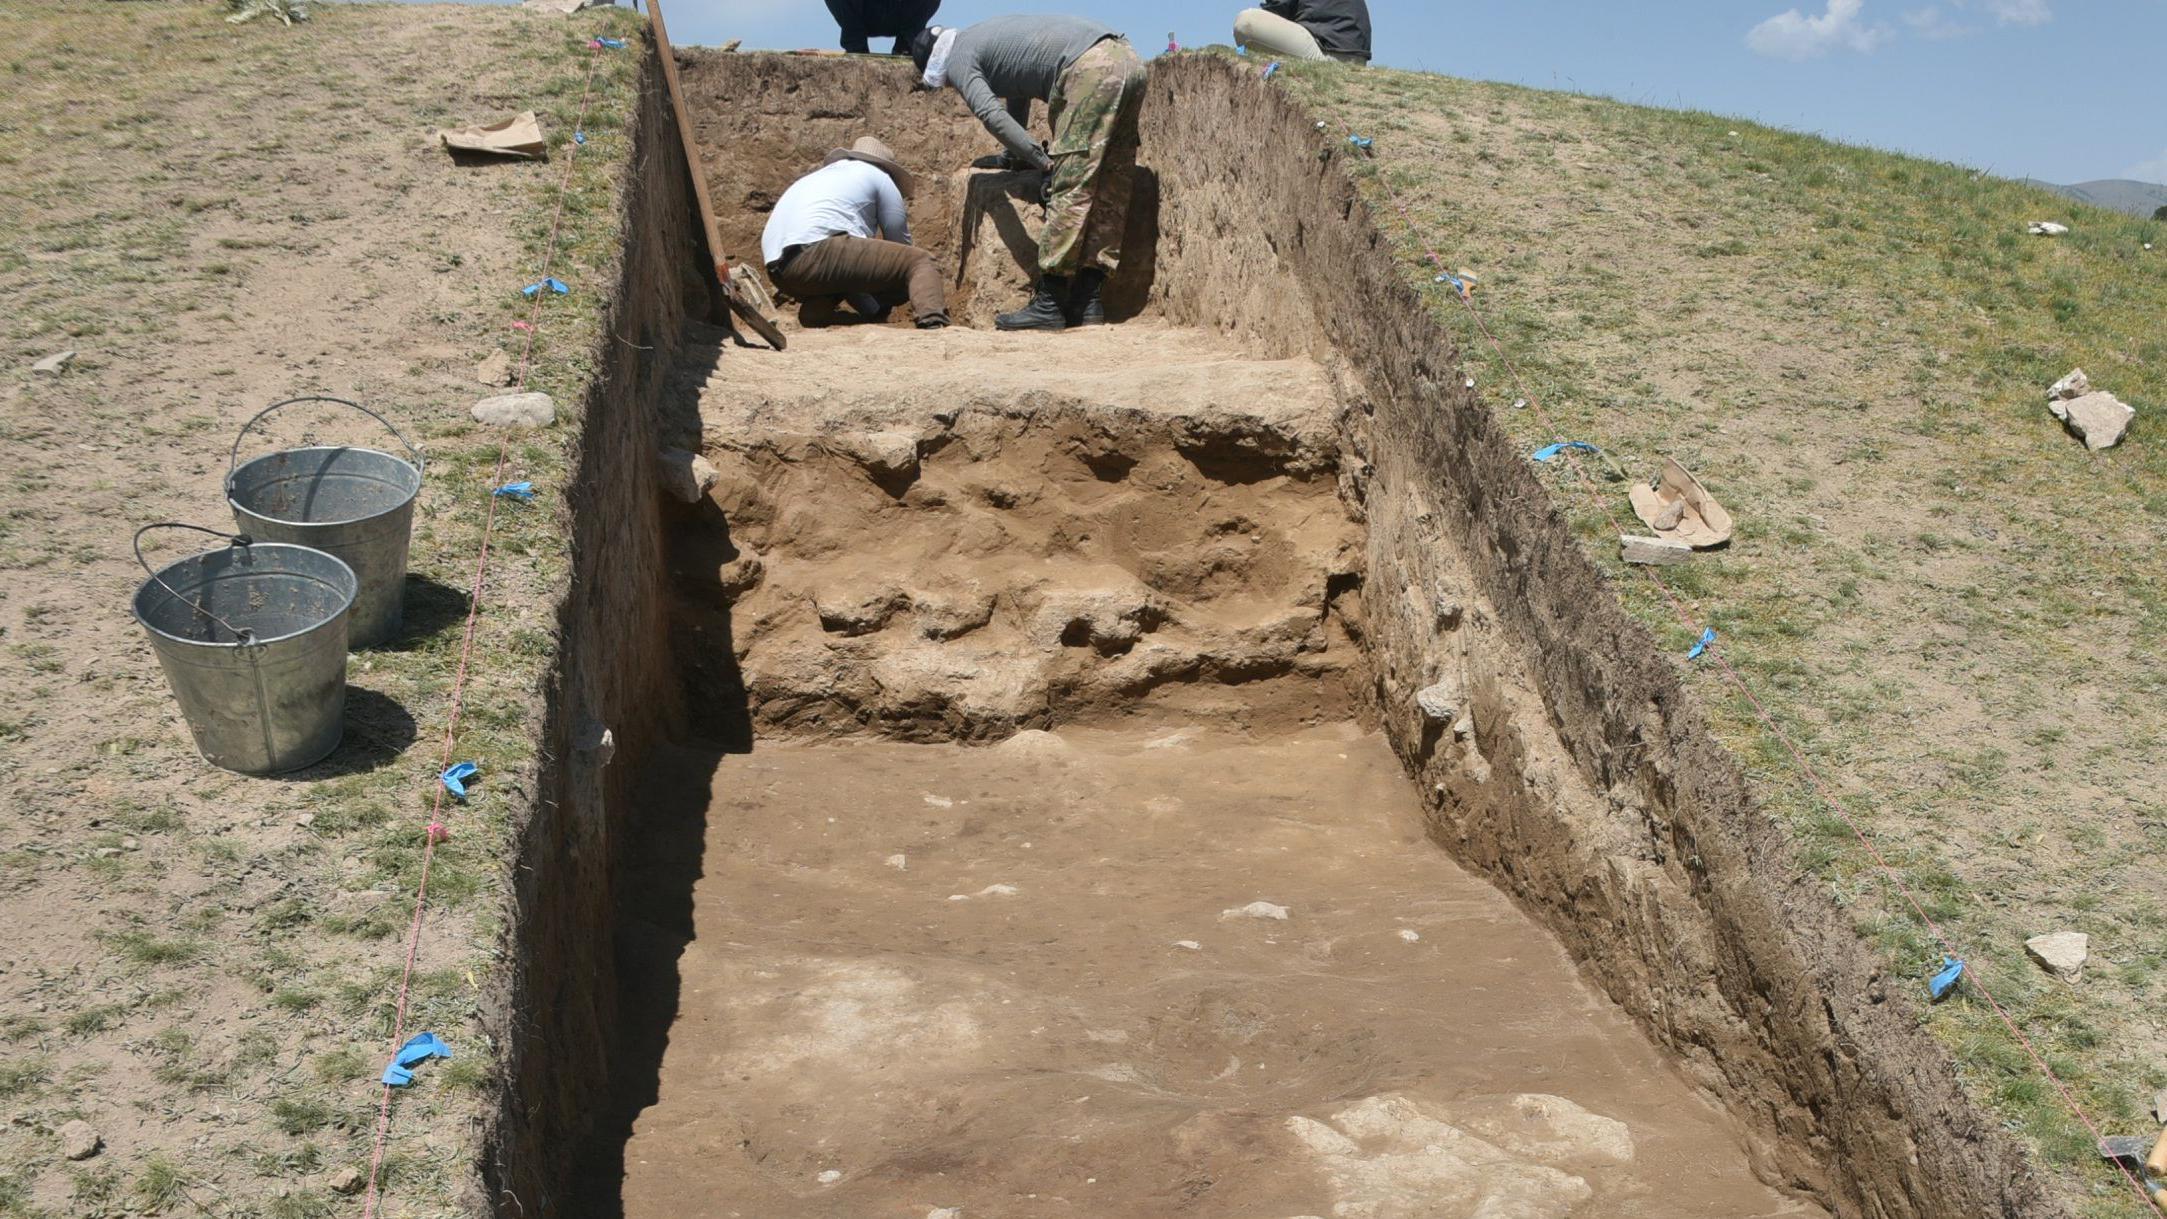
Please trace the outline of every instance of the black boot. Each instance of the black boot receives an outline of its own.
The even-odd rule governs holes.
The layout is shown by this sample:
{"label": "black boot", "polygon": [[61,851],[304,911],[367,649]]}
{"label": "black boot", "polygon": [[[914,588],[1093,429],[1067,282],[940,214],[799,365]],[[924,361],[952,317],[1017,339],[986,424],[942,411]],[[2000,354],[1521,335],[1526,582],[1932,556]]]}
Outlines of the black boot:
{"label": "black boot", "polygon": [[1065,306],[1072,289],[1071,279],[1064,276],[1045,275],[1040,278],[1033,299],[1020,310],[996,316],[996,328],[1003,331],[1043,330],[1060,331],[1067,327]]}
{"label": "black boot", "polygon": [[1069,327],[1104,325],[1106,320],[1101,296],[1107,273],[1097,269],[1084,269],[1077,274],[1065,311],[1065,319]]}

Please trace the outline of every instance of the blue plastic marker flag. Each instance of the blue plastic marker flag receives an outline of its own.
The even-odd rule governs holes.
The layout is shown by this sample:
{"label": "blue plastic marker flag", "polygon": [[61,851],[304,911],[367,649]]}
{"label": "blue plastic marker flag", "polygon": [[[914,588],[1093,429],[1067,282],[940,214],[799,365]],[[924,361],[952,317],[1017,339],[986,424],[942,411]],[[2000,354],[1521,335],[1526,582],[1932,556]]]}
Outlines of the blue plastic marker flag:
{"label": "blue plastic marker flag", "polygon": [[440,777],[445,788],[457,799],[464,801],[468,795],[466,783],[480,774],[480,768],[476,762],[466,761],[455,764],[444,771]]}
{"label": "blue plastic marker flag", "polygon": [[1532,459],[1538,462],[1550,462],[1568,450],[1576,450],[1594,453],[1601,451],[1591,443],[1582,441],[1567,441],[1543,447],[1532,454]]}
{"label": "blue plastic marker flag", "polygon": [[545,288],[555,294],[567,294],[569,290],[567,285],[554,277],[546,277],[541,281],[528,285],[522,289],[522,295],[531,298],[535,296]]}
{"label": "blue plastic marker flag", "polygon": [[590,46],[599,49],[621,49],[625,46],[625,42],[619,39],[606,37],[597,37],[590,41]]}
{"label": "blue plastic marker flag", "polygon": [[388,1086],[403,1087],[410,1085],[413,1079],[413,1068],[431,1058],[452,1059],[452,1049],[432,1032],[423,1032],[409,1039],[398,1051],[381,1076],[381,1081]]}
{"label": "blue plastic marker flag", "polygon": [[1966,963],[1961,959],[1944,956],[1942,968],[1931,977],[1928,983],[1931,999],[1937,1002],[1947,997],[1956,987],[1966,969]]}
{"label": "blue plastic marker flag", "polygon": [[1687,660],[1696,660],[1702,655],[1716,642],[1717,634],[1713,628],[1705,628],[1699,639],[1688,652]]}
{"label": "blue plastic marker flag", "polygon": [[1467,282],[1456,275],[1448,272],[1437,275],[1434,282],[1441,284],[1450,284],[1458,294],[1464,298],[1469,295],[1469,288]]}
{"label": "blue plastic marker flag", "polygon": [[1349,136],[1349,143],[1359,150],[1368,151],[1373,147],[1373,139],[1354,134]]}
{"label": "blue plastic marker flag", "polygon": [[1281,65],[1280,61],[1272,61],[1264,70],[1262,76],[1263,80],[1269,80],[1273,78],[1280,69]]}
{"label": "blue plastic marker flag", "polygon": [[583,131],[575,131],[573,139],[576,145],[583,145],[587,142],[586,137]]}
{"label": "blue plastic marker flag", "polygon": [[513,498],[523,502],[531,502],[536,496],[531,481],[520,481],[503,485],[494,489],[492,494],[501,497]]}

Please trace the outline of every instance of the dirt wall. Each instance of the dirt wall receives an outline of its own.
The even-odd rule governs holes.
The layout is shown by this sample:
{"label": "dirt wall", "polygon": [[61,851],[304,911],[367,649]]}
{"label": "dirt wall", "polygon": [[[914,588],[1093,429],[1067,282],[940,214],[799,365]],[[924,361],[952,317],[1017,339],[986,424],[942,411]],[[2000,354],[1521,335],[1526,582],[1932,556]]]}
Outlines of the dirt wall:
{"label": "dirt wall", "polygon": [[[1514,444],[1459,378],[1456,346],[1428,314],[1353,186],[1338,142],[1317,132],[1315,117],[1237,65],[1194,56],[1156,62],[1145,121],[1145,159],[1162,177],[1158,300],[1172,320],[1230,331],[1268,351],[1308,349],[1341,369],[1347,397],[1345,487],[1370,524],[1368,579],[1339,608],[1372,657],[1380,715],[1430,805],[1433,836],[1545,918],[1591,978],[1765,1137],[1755,1154],[1765,1175],[1824,1197],[1843,1215],[1900,1217],[2057,1214],[2018,1147],[1959,1093],[1948,1056],[1916,1024],[1917,979],[1883,977],[1820,884],[1798,871],[1780,830],[1758,809],[1656,640],[1627,617]],[[1425,688],[1449,713],[1426,716],[1414,699]]]}
{"label": "dirt wall", "polygon": [[565,500],[573,568],[557,604],[558,655],[547,696],[541,765],[510,880],[507,966],[488,1005],[490,1032],[500,1051],[500,1104],[490,1123],[480,1184],[488,1213],[506,1216],[562,1215],[570,1149],[580,1145],[607,1095],[615,1000],[611,878],[625,819],[627,781],[657,733],[680,717],[663,606],[663,518],[655,471],[662,416],[654,399],[678,353],[689,313],[705,310],[705,289],[695,270],[702,250],[688,171],[651,42],[643,70],[642,101],[630,125],[632,171],[621,195],[622,244],[592,366],[599,370],[578,410],[574,478]]}

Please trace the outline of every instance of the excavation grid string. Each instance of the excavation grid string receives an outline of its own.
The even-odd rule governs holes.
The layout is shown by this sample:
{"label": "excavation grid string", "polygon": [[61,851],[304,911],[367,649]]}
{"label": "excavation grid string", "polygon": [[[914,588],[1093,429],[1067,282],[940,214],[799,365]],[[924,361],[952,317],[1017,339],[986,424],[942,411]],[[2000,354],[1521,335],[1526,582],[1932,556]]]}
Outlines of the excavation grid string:
{"label": "excavation grid string", "polygon": [[[1745,700],[1764,729],[1781,744],[1819,799],[1838,817],[1871,858],[1887,884],[1898,893],[1939,944],[1946,957],[1964,959],[1969,980],[2040,1073],[2051,1083],[2068,1109],[2099,1144],[2104,1133],[1989,988],[1976,961],[1962,956],[1949,935],[1941,928],[1805,754],[1728,659],[1720,644],[1711,644],[1707,651],[1727,680]],[[1507,373],[1518,395],[1528,404],[1543,433],[1562,445],[1570,438],[1554,424],[1474,302],[1471,290],[1453,292]],[[1349,144],[1372,162],[1375,179],[1438,275],[1452,274],[1394,187],[1383,164],[1350,125],[1347,129]],[[1592,503],[1621,538],[1626,532],[1610,503],[1573,448],[1561,449]],[[1702,624],[1655,566],[1634,565],[1652,584],[1692,636],[1701,636]],[[2142,1181],[2119,1159],[2110,1160],[2149,1210],[2150,1198]]]}
{"label": "excavation grid string", "polygon": [[[395,1008],[392,1044],[395,1048],[404,1043],[411,984],[421,940],[431,866],[438,842],[447,836],[442,825],[446,787],[441,777],[449,766],[462,713],[499,499],[492,491],[486,497],[485,515],[472,579],[460,653],[439,760],[429,782],[432,790],[429,821],[426,825],[417,888]],[[394,1087],[383,1084],[364,1202],[363,1219],[373,1219],[380,1195],[379,1184],[388,1138]],[[551,275],[560,240],[564,205],[581,140],[564,144],[564,163],[540,272],[545,279]],[[516,370],[514,388],[523,391],[527,385],[541,307],[551,293],[537,290],[523,329],[525,336]],[[583,134],[601,45],[591,43],[574,132]],[[509,457],[509,438],[500,438],[489,489],[502,485]]]}

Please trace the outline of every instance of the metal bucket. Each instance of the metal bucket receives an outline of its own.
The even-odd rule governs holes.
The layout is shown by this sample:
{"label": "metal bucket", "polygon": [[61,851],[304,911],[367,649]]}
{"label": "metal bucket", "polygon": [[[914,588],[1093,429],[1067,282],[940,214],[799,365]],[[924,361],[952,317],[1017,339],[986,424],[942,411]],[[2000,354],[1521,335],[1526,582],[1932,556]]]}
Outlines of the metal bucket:
{"label": "metal bucket", "polygon": [[[354,572],[360,584],[352,612],[351,647],[368,647],[395,638],[400,628],[414,502],[422,483],[423,457],[383,416],[348,400],[325,397],[300,397],[271,405],[243,426],[230,451],[226,493],[240,531],[261,541],[287,543],[324,551],[344,561]],[[274,452],[238,465],[238,450],[249,431],[266,416],[285,407],[313,401],[350,407],[379,422],[413,457],[412,463],[385,452],[344,446],[318,446]]]}
{"label": "metal bucket", "polygon": [[[350,613],[359,582],[351,568],[335,556],[305,547],[255,541],[193,526],[169,524],[147,525],[135,535],[136,556],[150,574],[133,599],[134,616],[146,631],[201,754],[214,765],[248,774],[273,774],[309,765],[332,753],[342,736]],[[153,571],[141,555],[142,534],[158,527],[193,529],[232,541],[228,548],[200,553]]]}

